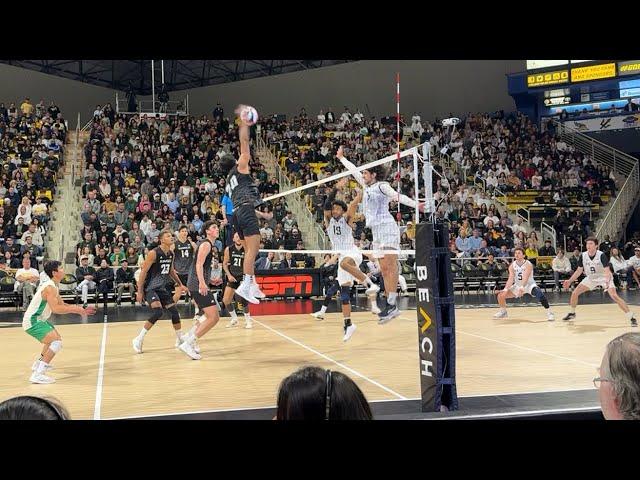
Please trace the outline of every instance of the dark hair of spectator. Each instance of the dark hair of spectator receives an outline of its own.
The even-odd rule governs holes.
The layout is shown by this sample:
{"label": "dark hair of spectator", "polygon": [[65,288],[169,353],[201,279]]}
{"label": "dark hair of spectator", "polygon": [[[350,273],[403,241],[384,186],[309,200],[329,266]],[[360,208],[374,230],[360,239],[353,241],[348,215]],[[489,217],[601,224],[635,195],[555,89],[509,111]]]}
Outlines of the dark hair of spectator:
{"label": "dark hair of spectator", "polygon": [[44,269],[45,273],[50,277],[48,278],[53,278],[53,273],[56,272],[61,265],[61,262],[53,260],[51,261],[46,261],[44,265]]}
{"label": "dark hair of spectator", "polygon": [[21,396],[12,398],[0,403],[0,420],[65,420],[70,419],[70,415],[64,406],[56,400],[43,398],[32,396]]}
{"label": "dark hair of spectator", "polygon": [[188,226],[184,225],[181,225],[178,230],[180,233],[183,230],[187,230],[188,232]]}
{"label": "dark hair of spectator", "polygon": [[370,408],[365,396],[356,384],[348,376],[336,371],[330,373],[330,383],[327,379],[329,375],[327,371],[319,367],[308,366],[299,369],[284,379],[279,387],[277,407],[277,420],[372,420],[373,418]]}

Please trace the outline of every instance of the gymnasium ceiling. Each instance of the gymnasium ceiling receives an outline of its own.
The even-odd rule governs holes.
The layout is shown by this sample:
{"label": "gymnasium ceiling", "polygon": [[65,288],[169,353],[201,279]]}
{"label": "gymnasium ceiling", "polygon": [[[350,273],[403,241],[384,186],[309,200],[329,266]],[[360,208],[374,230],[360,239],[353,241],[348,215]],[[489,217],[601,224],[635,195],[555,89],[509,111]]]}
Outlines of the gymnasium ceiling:
{"label": "gymnasium ceiling", "polygon": [[[293,72],[312,69],[349,62],[349,60],[164,60],[165,83],[169,92]],[[131,84],[138,95],[150,95],[152,88],[152,60],[0,60],[2,63],[126,92]],[[161,80],[161,60],[154,61],[156,92],[159,88]]]}

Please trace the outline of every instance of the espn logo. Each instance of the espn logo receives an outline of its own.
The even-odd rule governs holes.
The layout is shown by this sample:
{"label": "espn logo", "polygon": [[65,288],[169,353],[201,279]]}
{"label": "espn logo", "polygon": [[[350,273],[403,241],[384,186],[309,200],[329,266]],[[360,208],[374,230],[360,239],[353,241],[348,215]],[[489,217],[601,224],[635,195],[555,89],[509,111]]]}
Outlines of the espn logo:
{"label": "espn logo", "polygon": [[261,289],[266,296],[278,296],[311,295],[313,290],[313,276],[304,274],[302,275],[277,275],[260,277],[256,275],[256,281],[259,285]]}

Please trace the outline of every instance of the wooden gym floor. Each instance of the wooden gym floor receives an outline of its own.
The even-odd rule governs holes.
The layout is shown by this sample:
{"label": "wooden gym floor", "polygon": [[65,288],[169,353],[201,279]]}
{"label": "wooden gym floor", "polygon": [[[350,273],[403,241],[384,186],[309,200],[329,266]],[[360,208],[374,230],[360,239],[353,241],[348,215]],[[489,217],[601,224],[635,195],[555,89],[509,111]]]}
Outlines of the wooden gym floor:
{"label": "wooden gym floor", "polygon": [[[224,328],[229,318],[224,318],[200,343],[203,359],[194,362],[174,347],[175,337],[169,320],[160,320],[146,337],[142,355],[134,354],[130,341],[139,331],[147,312],[144,307],[110,307],[108,324],[97,318],[98,323],[77,323],[78,318],[57,326],[64,340],[64,348],[54,363],[55,369],[51,374],[58,382],[51,385],[29,384],[30,367],[41,347],[14,322],[1,324],[0,333],[3,347],[0,351],[0,400],[22,394],[52,395],[60,399],[69,409],[74,419],[112,419],[199,412],[252,409],[275,406],[279,381],[301,365],[313,364],[347,373],[356,381],[370,401],[417,399],[420,395],[415,310],[405,310],[399,318],[381,327],[373,315],[361,309],[352,316],[358,328],[351,340],[343,344],[341,313],[331,313],[321,322],[308,315],[318,305],[305,301],[283,307],[286,314],[255,315],[254,328],[250,331],[240,327]],[[462,397],[507,394],[565,391],[590,389],[606,343],[614,337],[631,330],[629,323],[615,304],[579,305],[577,321],[569,325],[560,319],[569,310],[563,305],[552,307],[558,320],[549,323],[541,307],[510,307],[508,319],[493,320],[496,308],[460,308],[456,309],[458,395]],[[184,328],[192,325],[189,318],[183,322]]]}

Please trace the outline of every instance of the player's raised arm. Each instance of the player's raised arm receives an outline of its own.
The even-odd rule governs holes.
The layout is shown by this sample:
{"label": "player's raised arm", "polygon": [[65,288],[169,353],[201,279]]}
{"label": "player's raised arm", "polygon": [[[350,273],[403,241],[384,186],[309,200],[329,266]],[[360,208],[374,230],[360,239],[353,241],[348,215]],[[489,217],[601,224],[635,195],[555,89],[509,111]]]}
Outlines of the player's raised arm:
{"label": "player's raised arm", "polygon": [[242,116],[242,111],[247,107],[244,105],[239,105],[235,112],[240,120],[239,132],[240,150],[240,156],[237,163],[237,170],[241,173],[246,174],[250,173],[249,163],[251,159],[250,148],[250,138],[249,125],[246,120]]}
{"label": "player's raised arm", "polygon": [[414,208],[418,205],[420,211],[424,211],[424,203],[422,202],[419,203],[404,194],[400,194],[396,191],[387,183],[380,183],[380,190],[383,194],[389,198],[402,204],[409,207]]}
{"label": "player's raised arm", "polygon": [[344,151],[343,146],[340,146],[336,154],[336,156],[347,170],[349,170],[357,182],[363,187],[365,187],[364,179],[362,173],[355,168],[357,167],[344,156]]}
{"label": "player's raised arm", "polygon": [[362,190],[356,189],[356,195],[350,203],[347,210],[346,215],[346,220],[353,229],[353,226],[358,205],[359,205],[362,200]]}

